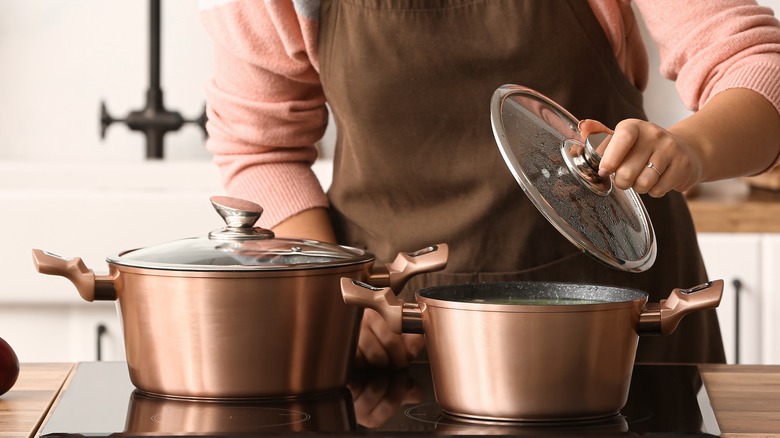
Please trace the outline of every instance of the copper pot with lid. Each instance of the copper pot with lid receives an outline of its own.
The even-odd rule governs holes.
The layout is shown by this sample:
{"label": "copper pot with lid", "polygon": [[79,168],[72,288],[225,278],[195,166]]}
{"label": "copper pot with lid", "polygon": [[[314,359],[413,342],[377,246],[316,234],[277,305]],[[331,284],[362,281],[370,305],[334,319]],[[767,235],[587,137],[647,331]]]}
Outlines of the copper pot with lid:
{"label": "copper pot with lid", "polygon": [[354,354],[362,310],[343,304],[338,279],[346,277],[399,290],[412,275],[444,268],[447,258],[447,245],[439,244],[411,253],[401,253],[390,265],[374,266],[375,257],[366,250],[308,240],[275,237],[273,232],[253,226],[263,211],[258,204],[218,195],[210,200],[227,225],[204,236],[171,241],[160,245],[126,251],[107,257],[108,275],[100,275],[87,268],[80,258],[66,259],[38,249],[33,250],[34,264],[40,273],[66,277],[75,285],[84,301],[115,300],[120,313],[127,359],[131,381],[138,389],[147,393],[177,397],[219,399],[284,397],[331,391],[345,386]]}

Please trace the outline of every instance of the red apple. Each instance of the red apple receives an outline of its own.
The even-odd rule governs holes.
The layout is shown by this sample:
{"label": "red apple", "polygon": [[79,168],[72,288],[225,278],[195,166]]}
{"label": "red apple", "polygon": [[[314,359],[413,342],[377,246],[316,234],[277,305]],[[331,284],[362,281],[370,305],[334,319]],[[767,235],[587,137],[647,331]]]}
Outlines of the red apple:
{"label": "red apple", "polygon": [[14,351],[6,341],[0,338],[0,395],[4,394],[13,387],[18,377],[20,369],[20,365],[17,357]]}

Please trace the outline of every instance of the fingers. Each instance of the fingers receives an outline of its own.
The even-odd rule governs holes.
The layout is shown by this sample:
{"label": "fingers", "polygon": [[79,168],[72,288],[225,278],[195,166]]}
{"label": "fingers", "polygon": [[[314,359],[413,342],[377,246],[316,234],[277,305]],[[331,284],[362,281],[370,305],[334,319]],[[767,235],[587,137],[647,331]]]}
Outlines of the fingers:
{"label": "fingers", "polygon": [[594,133],[600,133],[602,132],[611,134],[615,132],[602,123],[598,121],[589,119],[582,119],[578,124],[578,128],[580,131],[583,139],[587,139],[587,137]]}
{"label": "fingers", "polygon": [[[365,309],[360,329],[358,341],[358,350],[357,355],[361,357],[366,365],[380,367],[386,367],[392,362],[389,353],[383,344],[383,340],[378,337],[377,333],[385,336],[384,342],[391,343],[389,336],[380,328],[373,327],[384,322],[381,316],[371,309]],[[388,326],[387,332],[390,331]]]}
{"label": "fingers", "polygon": [[390,367],[401,368],[408,366],[410,362],[424,347],[424,339],[422,335],[407,334],[399,335],[392,332],[383,318],[376,312],[370,309],[366,309],[362,320],[358,343],[358,349],[356,353],[356,366]]}
{"label": "fingers", "polygon": [[662,164],[655,164],[661,162],[658,158],[654,164],[651,157],[637,176],[632,186],[637,193],[643,194],[652,192],[662,192],[661,196],[669,190],[662,190],[663,185],[661,180],[665,169]]}
{"label": "fingers", "polygon": [[423,335],[417,334],[403,334],[401,337],[405,350],[407,357],[410,363],[414,358],[418,356],[421,351],[425,348],[425,339]]}
{"label": "fingers", "polygon": [[[653,197],[661,197],[672,190],[684,191],[690,188],[698,181],[701,174],[701,166],[693,148],[666,130],[654,124],[636,119],[627,119],[617,124],[605,150],[598,150],[602,155],[598,174],[603,177],[612,174],[615,186],[621,189],[631,188],[640,194],[648,194]],[[587,120],[580,123],[580,129],[583,136],[598,132],[607,132],[604,125],[594,121]]]}
{"label": "fingers", "polygon": [[633,184],[623,185],[628,182],[632,183],[642,170],[649,157],[649,151],[643,151],[633,146],[638,142],[640,135],[640,126],[632,120],[624,120],[617,125],[615,130],[609,143],[609,147],[603,152],[599,170],[599,175],[603,177],[614,173],[616,182],[619,187],[626,189]]}

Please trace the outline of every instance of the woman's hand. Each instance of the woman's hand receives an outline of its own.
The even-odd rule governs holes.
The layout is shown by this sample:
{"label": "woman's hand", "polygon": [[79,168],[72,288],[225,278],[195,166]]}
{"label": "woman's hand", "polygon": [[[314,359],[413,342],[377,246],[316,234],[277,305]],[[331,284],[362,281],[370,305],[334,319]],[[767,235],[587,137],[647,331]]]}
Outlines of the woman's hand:
{"label": "woman's hand", "polygon": [[703,158],[696,149],[682,138],[652,123],[636,119],[627,119],[620,122],[613,131],[595,120],[582,120],[579,126],[583,139],[594,133],[604,132],[610,134],[600,145],[593,145],[602,156],[599,171],[600,176],[604,177],[614,173],[614,182],[617,187],[623,189],[633,188],[639,194],[648,194],[654,197],[661,197],[673,189],[682,192],[691,188],[702,179]]}
{"label": "woman's hand", "polygon": [[375,311],[371,309],[365,309],[361,325],[356,356],[356,367],[381,367],[404,368],[414,359],[425,346],[424,336],[417,334],[406,334],[400,335],[393,333],[384,319]]}
{"label": "woman's hand", "polygon": [[617,124],[614,131],[593,120],[583,120],[579,126],[584,139],[592,133],[605,132],[613,134],[599,146],[594,145],[603,156],[599,171],[603,176],[614,173],[616,186],[623,189],[634,188],[637,192],[659,197],[672,190],[685,191],[700,181],[713,181],[758,174],[780,163],[780,112],[760,94],[748,89],[733,88],[718,93],[698,111],[667,129],[642,120],[628,119]]}

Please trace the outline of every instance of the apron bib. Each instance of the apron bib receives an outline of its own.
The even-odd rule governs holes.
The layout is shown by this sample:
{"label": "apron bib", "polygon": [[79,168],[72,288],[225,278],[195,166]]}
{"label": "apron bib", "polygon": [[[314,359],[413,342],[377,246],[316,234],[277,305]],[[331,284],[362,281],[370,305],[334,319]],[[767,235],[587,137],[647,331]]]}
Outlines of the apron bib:
{"label": "apron bib", "polygon": [[[406,301],[414,301],[414,291],[425,286],[468,282],[521,281],[561,281],[633,287],[648,292],[653,302],[667,297],[673,288],[694,286],[707,280],[690,214],[682,194],[674,192],[660,199],[642,196],[656,232],[659,254],[653,267],[644,273],[626,273],[607,267],[578,250],[541,215],[513,178],[501,156],[491,131],[489,103],[494,90],[506,83],[521,84],[545,94],[579,118],[594,118],[611,127],[624,118],[646,118],[642,106],[642,94],[623,76],[601,27],[585,1],[455,0],[324,0],[321,5],[319,52],[321,80],[337,129],[333,182],[328,193],[334,227],[341,243],[370,250],[381,261],[390,261],[398,251],[412,251],[441,241],[450,245],[450,258],[445,271],[414,277],[400,295]],[[693,362],[725,362],[715,310],[689,314],[671,336],[641,338],[636,361]]]}

